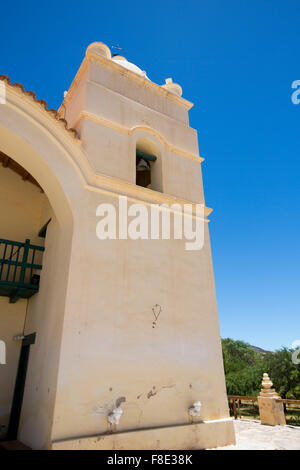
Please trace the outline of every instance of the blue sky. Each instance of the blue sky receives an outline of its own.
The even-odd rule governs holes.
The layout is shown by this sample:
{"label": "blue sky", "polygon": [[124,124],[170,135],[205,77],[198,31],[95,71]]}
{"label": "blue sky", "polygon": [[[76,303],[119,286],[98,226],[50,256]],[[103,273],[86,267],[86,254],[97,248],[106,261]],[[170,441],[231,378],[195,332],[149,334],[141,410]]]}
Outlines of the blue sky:
{"label": "blue sky", "polygon": [[300,78],[300,1],[264,0],[153,0],[149,3],[134,0],[69,2],[54,0],[50,2],[16,0],[11,6],[6,1],[1,7],[1,74],[8,74],[13,82],[21,82],[25,88],[36,92],[38,98],[46,99],[49,107],[58,107],[82,60],[87,46],[94,41],[104,41],[108,46],[121,45],[123,55],[146,71],[150,79],[161,85],[170,76],[183,87],[183,96],[196,104],[190,113],[190,125],[198,130],[200,155],[204,157],[203,171],[206,204],[213,209],[210,226],[220,323],[222,336],[242,339],[260,347],[273,350],[300,338],[299,292],[300,248],[299,234],[300,106],[291,103],[292,82]]}

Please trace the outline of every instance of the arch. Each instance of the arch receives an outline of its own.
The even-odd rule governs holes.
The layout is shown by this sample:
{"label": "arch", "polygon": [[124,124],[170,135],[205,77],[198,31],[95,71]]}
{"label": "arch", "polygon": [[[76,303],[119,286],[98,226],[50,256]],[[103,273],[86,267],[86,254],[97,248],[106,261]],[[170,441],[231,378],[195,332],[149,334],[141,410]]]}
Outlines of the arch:
{"label": "arch", "polygon": [[150,139],[149,136],[145,137],[145,136],[138,135],[137,137],[136,144],[136,148],[141,151],[147,154],[153,155],[157,157],[158,157],[162,154],[161,149],[159,145],[157,145],[156,139],[153,139],[151,135]]}
{"label": "arch", "polygon": [[[6,103],[0,105],[0,150],[18,163],[30,173],[43,189],[49,201],[55,216],[50,225],[47,234],[39,294],[30,299],[26,310],[24,328],[24,334],[38,333],[36,343],[30,354],[19,432],[21,440],[34,448],[48,447],[51,438],[52,420],[44,418],[53,414],[55,403],[55,394],[49,394],[48,390],[55,390],[59,367],[59,357],[62,339],[63,325],[68,292],[69,268],[72,258],[73,231],[75,216],[80,210],[77,205],[85,190],[90,170],[78,143],[72,134],[40,104],[24,93],[19,87],[6,86]],[[33,392],[33,388],[38,381],[38,391]],[[41,358],[44,358],[42,367]]]}
{"label": "arch", "polygon": [[154,129],[150,127],[146,126],[135,126],[130,129],[130,135],[136,136],[136,139],[142,138],[144,137],[149,139],[161,149],[162,149],[162,146],[166,148],[166,150],[169,146],[166,140]]}
{"label": "arch", "polygon": [[40,106],[35,103],[30,103],[29,99],[7,86],[6,104],[0,104],[0,151],[8,155],[28,171],[38,182],[43,189],[61,225],[72,222],[73,205],[72,200],[79,189],[83,187],[86,180],[84,173],[75,160],[75,155],[79,152],[78,145],[65,129],[60,127],[56,121]]}
{"label": "arch", "polygon": [[157,139],[165,149],[183,156],[191,159],[200,163],[204,161],[204,158],[201,157],[188,151],[186,151],[171,144],[159,133],[154,129],[150,127],[146,126],[142,126],[138,125],[133,127],[128,131],[129,135],[134,135],[137,133],[144,133],[154,137],[154,139]]}

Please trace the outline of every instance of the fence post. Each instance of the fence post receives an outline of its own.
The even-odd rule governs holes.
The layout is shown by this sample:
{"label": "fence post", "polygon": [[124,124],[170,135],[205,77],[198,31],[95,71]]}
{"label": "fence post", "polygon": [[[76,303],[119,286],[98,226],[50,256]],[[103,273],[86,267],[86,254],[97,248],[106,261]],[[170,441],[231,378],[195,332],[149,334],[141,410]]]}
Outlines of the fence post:
{"label": "fence post", "polygon": [[233,410],[234,418],[237,419],[237,412],[236,407],[235,398],[231,399],[233,400]]}
{"label": "fence post", "polygon": [[24,245],[24,249],[22,263],[21,269],[19,282],[22,284],[26,283],[25,282],[25,277],[27,264],[29,251],[30,241],[30,239],[26,239]]}
{"label": "fence post", "polygon": [[238,410],[239,418],[241,419],[240,403],[240,399],[238,399],[237,402],[238,406]]}

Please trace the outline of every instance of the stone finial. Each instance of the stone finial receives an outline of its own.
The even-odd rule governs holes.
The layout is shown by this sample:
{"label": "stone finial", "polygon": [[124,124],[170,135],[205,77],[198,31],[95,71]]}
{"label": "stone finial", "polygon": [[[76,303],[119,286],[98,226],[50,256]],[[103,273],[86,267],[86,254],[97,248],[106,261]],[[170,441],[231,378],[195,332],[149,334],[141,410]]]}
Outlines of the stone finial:
{"label": "stone finial", "polygon": [[263,374],[263,379],[261,383],[263,388],[261,389],[260,396],[265,397],[272,398],[272,397],[276,398],[280,398],[279,397],[275,390],[271,388],[273,384],[269,377],[270,376],[266,373]]}
{"label": "stone finial", "polygon": [[263,375],[263,379],[261,383],[263,387],[263,388],[268,389],[270,389],[271,388],[273,384],[269,377],[267,373],[264,373]]}
{"label": "stone finial", "polygon": [[111,59],[111,52],[107,45],[101,42],[92,42],[88,47],[86,53],[94,53],[103,57],[107,59]]}
{"label": "stone finial", "polygon": [[182,89],[179,84],[174,83],[172,78],[169,78],[165,79],[165,84],[161,86],[164,88],[168,91],[180,97],[182,96]]}

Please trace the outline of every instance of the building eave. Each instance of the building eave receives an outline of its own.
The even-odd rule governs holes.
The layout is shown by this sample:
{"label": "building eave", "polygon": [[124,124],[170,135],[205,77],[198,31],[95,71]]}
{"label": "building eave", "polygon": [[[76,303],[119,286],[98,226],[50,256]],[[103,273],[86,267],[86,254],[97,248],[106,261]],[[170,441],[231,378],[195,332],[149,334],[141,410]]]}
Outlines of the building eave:
{"label": "building eave", "polygon": [[54,109],[48,109],[46,101],[41,99],[39,101],[36,97],[36,94],[32,91],[28,91],[24,89],[23,85],[19,83],[11,83],[10,78],[6,75],[0,75],[0,80],[6,83],[9,87],[16,88],[22,91],[25,96],[29,97],[51,116],[54,119],[58,122],[58,124],[63,126],[68,134],[72,136],[74,139],[78,139],[77,132],[74,128],[68,128],[67,122],[65,119],[61,118],[58,111]]}

